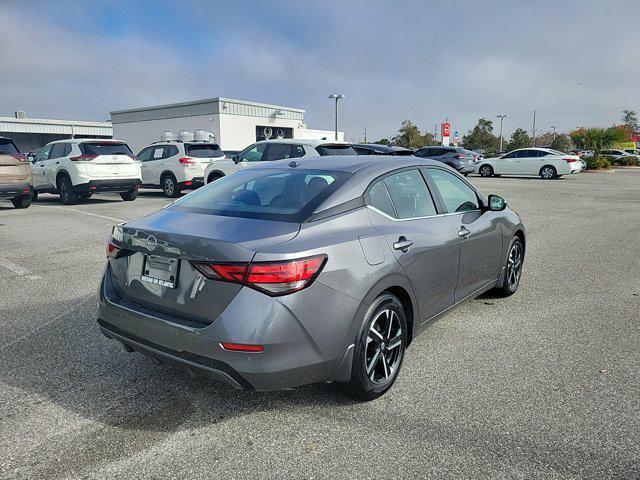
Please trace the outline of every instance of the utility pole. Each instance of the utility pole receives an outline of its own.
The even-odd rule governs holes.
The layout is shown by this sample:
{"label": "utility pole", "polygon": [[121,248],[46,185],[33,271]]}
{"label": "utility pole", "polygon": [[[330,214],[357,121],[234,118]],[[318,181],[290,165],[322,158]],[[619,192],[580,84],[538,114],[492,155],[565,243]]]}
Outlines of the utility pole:
{"label": "utility pole", "polygon": [[499,138],[500,140],[499,147],[499,151],[502,152],[503,150],[503,124],[504,118],[506,118],[509,116],[506,114],[500,114],[496,116],[501,119],[500,120],[500,134]]}
{"label": "utility pole", "polygon": [[437,130],[438,126],[436,123],[434,126],[434,142],[437,142]]}
{"label": "utility pole", "polygon": [[535,127],[536,123],[536,110],[534,110],[533,115],[532,137],[532,142],[533,142],[532,146],[535,147],[536,129]]}
{"label": "utility pole", "polygon": [[367,143],[367,130],[365,126],[364,133],[364,143]]}
{"label": "utility pole", "polygon": [[346,97],[346,95],[342,94],[333,94],[329,96],[329,99],[335,99],[335,139],[337,142],[338,138],[338,100]]}
{"label": "utility pole", "polygon": [[553,124],[550,128],[554,131],[553,132],[552,142],[555,142],[556,134],[556,130],[558,127],[554,125]]}

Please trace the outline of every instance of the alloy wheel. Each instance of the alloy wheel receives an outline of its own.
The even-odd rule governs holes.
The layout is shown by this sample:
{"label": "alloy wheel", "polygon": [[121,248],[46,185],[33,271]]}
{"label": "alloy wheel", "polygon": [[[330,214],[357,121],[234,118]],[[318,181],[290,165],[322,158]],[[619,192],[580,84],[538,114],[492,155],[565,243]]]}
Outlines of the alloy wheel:
{"label": "alloy wheel", "polygon": [[541,176],[545,179],[550,179],[554,177],[556,175],[555,174],[554,170],[550,167],[546,167],[542,169]]}
{"label": "alloy wheel", "polygon": [[480,171],[481,176],[485,177],[489,177],[492,174],[491,169],[489,166],[483,166]]}
{"label": "alloy wheel", "polygon": [[511,290],[515,290],[517,287],[522,273],[523,253],[521,244],[519,242],[515,242],[512,247],[509,255],[507,267],[507,279],[508,285]]}
{"label": "alloy wheel", "polygon": [[170,196],[174,194],[175,188],[175,186],[173,180],[169,177],[167,177],[164,181],[164,189],[166,194]]}
{"label": "alloy wheel", "polygon": [[379,312],[375,317],[370,326],[366,340],[365,359],[366,376],[375,384],[385,383],[388,379],[393,378],[401,362],[403,353],[402,343],[403,341],[403,334],[400,321],[398,314],[393,310],[388,308]]}

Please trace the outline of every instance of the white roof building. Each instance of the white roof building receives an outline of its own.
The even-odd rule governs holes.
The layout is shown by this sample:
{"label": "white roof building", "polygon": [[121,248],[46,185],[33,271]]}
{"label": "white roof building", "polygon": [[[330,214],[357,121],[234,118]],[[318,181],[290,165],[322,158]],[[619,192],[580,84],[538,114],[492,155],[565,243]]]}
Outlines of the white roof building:
{"label": "white roof building", "polygon": [[[203,130],[214,134],[216,143],[224,150],[240,150],[256,141],[271,138],[334,139],[334,131],[308,129],[304,121],[305,110],[297,108],[218,97],[203,100],[115,111],[110,112],[114,131],[114,138],[125,140],[135,153],[152,142],[159,140],[164,131],[169,131],[177,135],[182,131]],[[339,131],[339,140],[344,139],[344,134]]]}
{"label": "white roof building", "polygon": [[44,119],[28,118],[24,112],[16,111],[14,117],[0,116],[0,136],[10,137],[22,152],[27,152],[41,147],[52,141],[73,138],[113,138],[113,129],[110,122],[102,122]]}

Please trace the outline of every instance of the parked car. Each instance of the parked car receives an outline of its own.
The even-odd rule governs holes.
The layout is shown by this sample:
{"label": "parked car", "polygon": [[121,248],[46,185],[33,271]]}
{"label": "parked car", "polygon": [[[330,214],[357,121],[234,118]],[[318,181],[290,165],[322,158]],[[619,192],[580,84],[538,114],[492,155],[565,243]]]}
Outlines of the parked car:
{"label": "parked car", "polygon": [[625,151],[624,152],[632,156],[640,157],[640,149],[631,148],[627,148],[623,150]]}
{"label": "parked car", "polygon": [[562,152],[546,148],[526,148],[512,151],[502,156],[484,159],[477,164],[476,172],[485,177],[505,175],[528,175],[539,176],[544,179],[553,179],[566,175],[580,172],[582,168],[578,156],[566,154]]}
{"label": "parked car", "polygon": [[254,167],[262,162],[286,159],[294,159],[332,155],[358,155],[349,143],[321,140],[283,139],[257,141],[231,158],[223,158],[212,163],[206,168],[204,175],[207,184],[222,177],[249,167]]}
{"label": "parked car", "polygon": [[81,199],[89,199],[94,193],[117,192],[124,201],[136,200],[141,182],[141,172],[140,165],[125,142],[117,140],[93,139],[68,139],[49,143],[40,151],[31,165],[35,200],[40,193],[58,193],[63,203],[68,205],[77,203]]}
{"label": "parked car", "polygon": [[352,147],[359,155],[385,155],[402,156],[413,155],[414,151],[410,149],[402,147],[378,144],[361,143],[363,144],[353,144]]}
{"label": "parked car", "polygon": [[426,158],[430,158],[444,163],[464,175],[475,172],[475,160],[479,158],[479,154],[461,147],[447,146],[428,146],[419,149],[415,152],[415,156]]}
{"label": "parked car", "polygon": [[204,174],[206,167],[216,160],[224,159],[225,155],[217,144],[206,142],[183,142],[179,140],[155,142],[138,153],[137,158],[141,161],[142,177],[142,186],[146,188],[162,188],[165,196],[170,197],[179,197],[183,189],[194,189],[204,185]]}
{"label": "parked car", "polygon": [[99,293],[98,324],[105,335],[122,343],[127,350],[145,353],[158,360],[180,364],[192,373],[208,375],[242,389],[271,390],[324,381],[344,382],[352,395],[369,401],[385,393],[396,379],[409,344],[431,320],[461,302],[493,288],[508,297],[518,289],[525,252],[525,230],[519,218],[498,195],[486,198],[460,175],[437,161],[409,156],[390,160],[382,156],[336,156],[271,162],[227,176],[180,199],[157,213],[114,227],[107,246],[108,259]]}
{"label": "parked car", "polygon": [[19,150],[11,139],[4,137],[0,137],[0,199],[10,199],[15,208],[28,208],[32,200],[31,174],[28,161],[26,156],[22,155]]}
{"label": "parked car", "polygon": [[600,155],[605,156],[609,156],[618,159],[629,156],[633,156],[632,155],[621,149],[605,149],[600,151]]}

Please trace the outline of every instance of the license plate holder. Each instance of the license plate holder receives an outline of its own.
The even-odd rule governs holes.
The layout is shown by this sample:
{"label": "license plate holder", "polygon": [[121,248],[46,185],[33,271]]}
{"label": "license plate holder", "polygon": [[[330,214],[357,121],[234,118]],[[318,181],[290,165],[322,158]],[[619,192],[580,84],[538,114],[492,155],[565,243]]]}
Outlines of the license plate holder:
{"label": "license plate holder", "polygon": [[178,280],[180,261],[179,259],[154,255],[147,255],[144,260],[141,280],[150,283],[168,288],[176,288]]}

